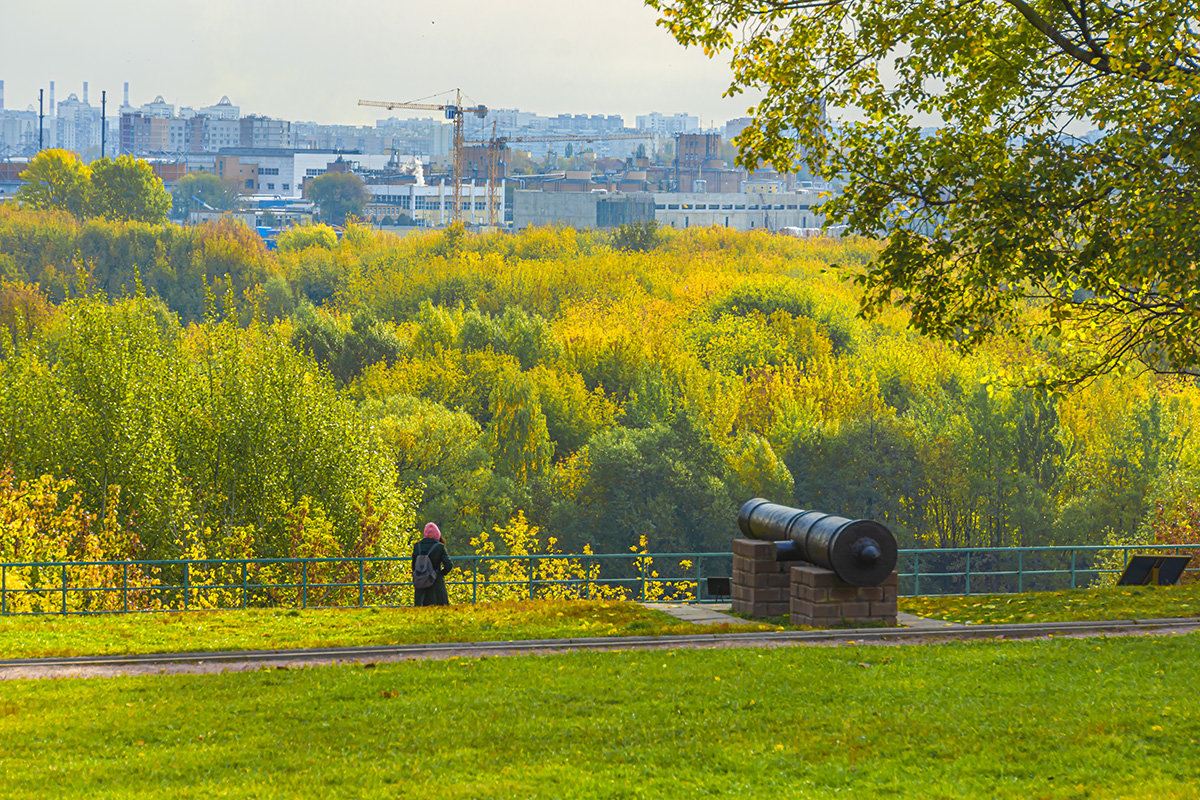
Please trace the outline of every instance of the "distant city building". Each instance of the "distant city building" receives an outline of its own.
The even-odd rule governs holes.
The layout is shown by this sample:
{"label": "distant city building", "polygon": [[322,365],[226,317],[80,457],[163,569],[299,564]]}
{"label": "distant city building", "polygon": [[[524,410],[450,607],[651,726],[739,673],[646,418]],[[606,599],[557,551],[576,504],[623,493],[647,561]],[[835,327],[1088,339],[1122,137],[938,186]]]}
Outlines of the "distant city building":
{"label": "distant city building", "polygon": [[86,82],[83,101],[73,93],[69,95],[68,99],[57,104],[55,124],[56,138],[56,146],[83,153],[93,147],[99,147],[101,143],[101,109],[92,107],[87,103]]}
{"label": "distant city building", "polygon": [[135,155],[158,154],[170,152],[171,119],[145,114],[140,111],[132,113],[122,113],[120,125],[120,148],[122,153]]}
{"label": "distant city building", "polygon": [[724,127],[724,136],[726,140],[731,140],[742,133],[746,128],[750,127],[753,121],[751,117],[743,117],[727,121]]}
{"label": "distant city building", "polygon": [[819,203],[817,192],[809,190],[784,192],[768,196],[752,192],[722,193],[654,193],[655,218],[660,226],[678,228],[720,226],[742,231],[761,230],[775,232],[785,229],[815,230],[823,225],[825,219],[811,208]]}
{"label": "distant city building", "polygon": [[636,117],[636,126],[638,130],[647,131],[660,136],[670,136],[678,134],[694,133],[699,131],[699,118],[685,113],[666,115],[657,112],[653,112],[649,114]]}
{"label": "distant city building", "polygon": [[[452,220],[455,200],[452,184],[422,185],[414,181],[406,184],[367,184],[373,200],[364,208],[364,218],[376,224],[387,218],[397,220],[407,217],[417,224],[424,226],[444,226]],[[471,182],[460,186],[458,197],[462,222],[472,226],[485,226],[489,223],[488,190],[486,184]],[[505,189],[502,183],[491,188],[492,216],[502,223],[505,218]]]}
{"label": "distant city building", "polygon": [[513,193],[513,227],[517,230],[532,226],[565,226],[582,230],[612,228],[622,224],[644,223],[655,219],[655,199],[650,193],[566,192],[549,192],[534,190],[518,190]]}
{"label": "distant city building", "polygon": [[214,105],[200,108],[196,111],[196,115],[202,115],[217,119],[232,120],[238,120],[241,116],[240,111],[240,107],[233,105],[227,96],[222,96],[219,102]]}
{"label": "distant city building", "polygon": [[812,209],[819,201],[815,191],[788,192],[769,196],[749,192],[715,193],[679,192],[626,193],[595,190],[584,192],[550,192],[526,189],[513,192],[513,228],[520,229],[531,226],[562,225],[581,229],[614,227],[621,224],[654,220],[659,226],[677,228],[720,226],[742,231],[761,230],[773,232],[815,232],[823,225],[824,217]]}
{"label": "distant city building", "polygon": [[[724,142],[750,125],[750,118],[731,119],[721,128],[702,133],[698,116],[654,113],[636,117],[636,128],[628,128],[620,115],[590,114],[540,115],[515,109],[490,109],[484,118],[467,120],[459,211],[466,224],[478,226],[507,217],[520,227],[532,224],[564,224],[580,227],[604,227],[653,219],[666,226],[719,225],[746,230],[815,229],[821,221],[810,209],[813,184],[806,175],[781,175],[763,168],[748,174],[722,160]],[[361,175],[372,196],[364,216],[377,222],[404,220],[427,226],[445,225],[455,214],[452,178],[453,125],[442,116],[407,119],[393,116],[366,126],[295,122],[242,112],[226,95],[210,106],[175,106],[159,96],[145,105],[131,105],[127,83],[123,103],[110,118],[109,154],[123,152],[146,158],[170,186],[187,172],[210,171],[256,203],[301,204],[306,184],[332,170]],[[95,158],[101,137],[100,109],[90,106],[86,82],[81,93],[56,104],[51,83],[42,134],[42,147],[63,146]],[[19,185],[19,172],[38,147],[38,113],[33,107],[18,111],[6,109],[0,80],[0,161],[7,184],[0,182],[0,198]],[[526,151],[540,175],[509,174],[517,151]]]}
{"label": "distant city building", "polygon": [[274,119],[262,116],[251,115],[240,119],[239,126],[239,146],[251,148],[292,148],[291,122],[287,121]]}
{"label": "distant city building", "polygon": [[176,116],[174,112],[175,108],[173,104],[166,103],[163,97],[159,95],[151,102],[140,107],[139,113],[144,116],[158,118],[170,119]]}

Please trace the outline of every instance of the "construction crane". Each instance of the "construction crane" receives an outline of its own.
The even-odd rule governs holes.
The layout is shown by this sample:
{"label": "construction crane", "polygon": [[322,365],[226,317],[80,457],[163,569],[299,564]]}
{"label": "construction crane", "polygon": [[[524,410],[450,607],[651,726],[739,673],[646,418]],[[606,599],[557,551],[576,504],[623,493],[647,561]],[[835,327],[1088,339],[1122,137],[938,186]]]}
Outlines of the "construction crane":
{"label": "construction crane", "polygon": [[446,119],[453,122],[453,177],[454,189],[453,194],[452,223],[461,222],[461,204],[460,197],[463,174],[463,142],[464,116],[470,113],[482,118],[487,114],[487,106],[479,105],[464,106],[461,89],[455,89],[455,103],[436,104],[419,101],[411,102],[402,102],[359,100],[357,105],[362,106],[382,107],[390,110],[399,109],[443,111]]}
{"label": "construction crane", "polygon": [[493,188],[497,172],[499,151],[505,148],[509,142],[536,143],[544,143],[560,141],[573,141],[586,142],[619,140],[652,139],[653,134],[643,133],[559,134],[523,136],[506,136],[496,137],[495,132],[495,123],[493,123],[493,137],[488,140],[476,140],[464,142],[465,145],[487,147],[489,156],[487,183],[487,209],[489,226],[495,227],[497,223]]}

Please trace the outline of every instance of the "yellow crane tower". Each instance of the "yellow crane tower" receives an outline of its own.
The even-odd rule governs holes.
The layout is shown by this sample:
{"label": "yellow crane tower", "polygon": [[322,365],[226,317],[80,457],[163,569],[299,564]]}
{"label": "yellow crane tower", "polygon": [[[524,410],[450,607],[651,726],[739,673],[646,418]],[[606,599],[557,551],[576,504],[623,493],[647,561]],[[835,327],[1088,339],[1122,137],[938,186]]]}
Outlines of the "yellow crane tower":
{"label": "yellow crane tower", "polygon": [[381,107],[391,110],[396,109],[429,110],[444,112],[446,119],[453,121],[453,193],[452,222],[456,223],[461,222],[461,184],[463,176],[463,140],[464,118],[465,114],[474,114],[482,119],[487,113],[487,106],[479,105],[464,106],[461,89],[455,89],[455,102],[443,104],[426,103],[422,101],[406,102],[359,100],[357,105]]}

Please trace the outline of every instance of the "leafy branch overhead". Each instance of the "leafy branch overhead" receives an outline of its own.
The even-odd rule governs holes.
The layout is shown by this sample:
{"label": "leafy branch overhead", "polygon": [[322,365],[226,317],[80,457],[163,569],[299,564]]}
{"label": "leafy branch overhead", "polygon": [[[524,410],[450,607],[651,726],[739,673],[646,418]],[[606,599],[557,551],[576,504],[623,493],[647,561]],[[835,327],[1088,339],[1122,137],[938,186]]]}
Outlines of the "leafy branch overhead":
{"label": "leafy branch overhead", "polygon": [[824,204],[829,219],[867,236],[889,236],[879,259],[859,276],[867,312],[898,300],[910,307],[916,328],[971,347],[996,332],[1017,332],[1041,346],[1044,334],[1064,337],[1054,381],[1069,382],[1129,367],[1163,373],[1200,374],[1200,213],[1200,105],[1200,18],[1193,3],[1042,0],[973,0],[952,4],[928,0],[776,2],[769,0],[648,0],[677,41],[729,59],[734,74],[727,94],[760,93],[752,125],[739,138],[741,163],[751,167],[764,160],[783,170],[804,161],[845,190]]}

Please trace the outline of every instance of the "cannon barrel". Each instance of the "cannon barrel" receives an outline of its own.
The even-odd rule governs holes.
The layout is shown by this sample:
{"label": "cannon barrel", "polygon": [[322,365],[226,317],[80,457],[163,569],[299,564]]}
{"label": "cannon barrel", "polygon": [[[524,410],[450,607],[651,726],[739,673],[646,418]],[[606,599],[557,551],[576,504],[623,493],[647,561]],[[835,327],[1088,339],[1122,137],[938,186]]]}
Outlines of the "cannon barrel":
{"label": "cannon barrel", "polygon": [[761,498],[755,498],[743,504],[738,513],[738,526],[747,538],[794,544],[794,548],[782,547],[781,551],[793,549],[801,559],[833,571],[845,582],[859,586],[880,585],[894,571],[898,556],[896,542],[891,530],[878,521],[863,519],[854,520],[817,511],[798,509],[773,503]]}

